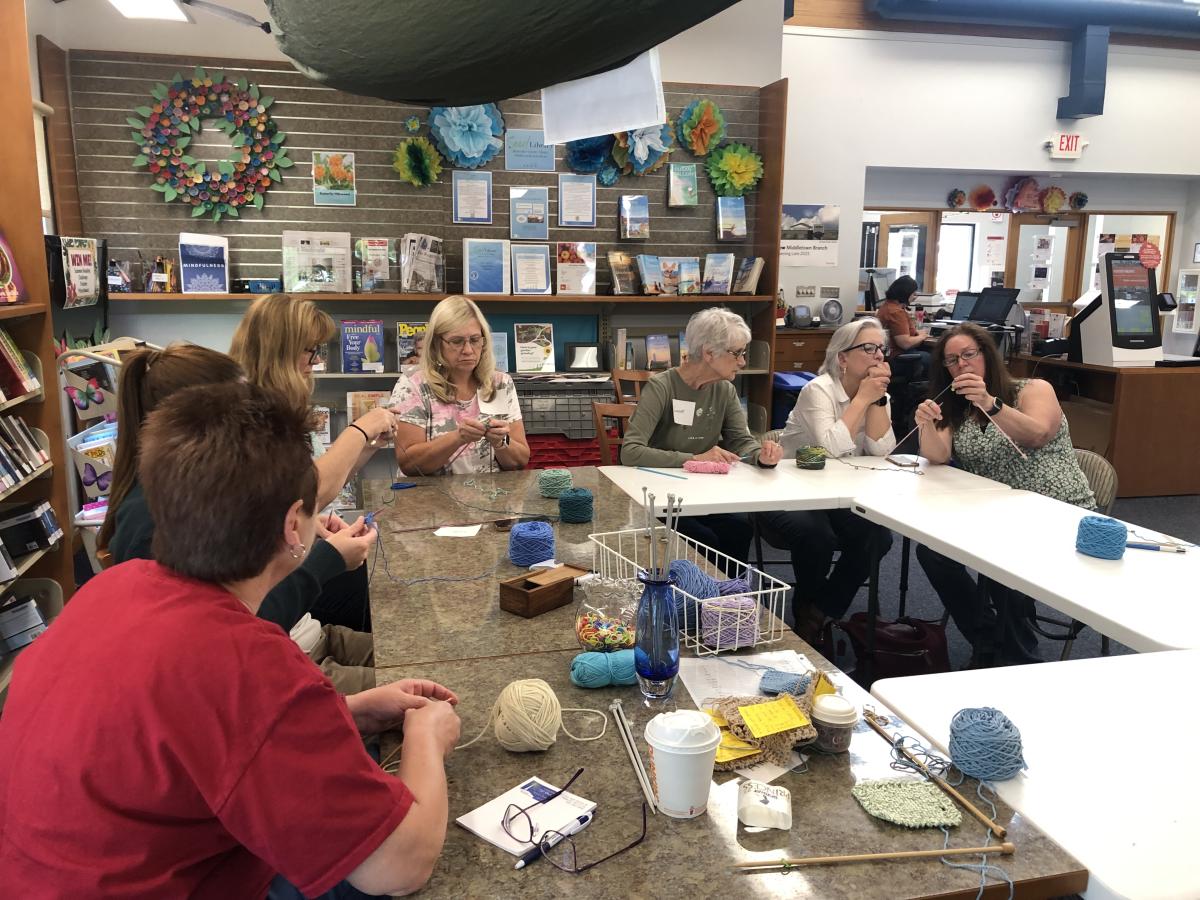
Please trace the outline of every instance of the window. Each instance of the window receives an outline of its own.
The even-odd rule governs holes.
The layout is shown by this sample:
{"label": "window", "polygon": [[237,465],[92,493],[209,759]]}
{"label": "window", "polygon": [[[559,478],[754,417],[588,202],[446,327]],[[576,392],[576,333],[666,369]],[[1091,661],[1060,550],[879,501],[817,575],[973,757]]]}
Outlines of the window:
{"label": "window", "polygon": [[936,291],[946,296],[951,292],[971,290],[975,236],[975,226],[971,224],[944,224],[940,224],[936,279]]}

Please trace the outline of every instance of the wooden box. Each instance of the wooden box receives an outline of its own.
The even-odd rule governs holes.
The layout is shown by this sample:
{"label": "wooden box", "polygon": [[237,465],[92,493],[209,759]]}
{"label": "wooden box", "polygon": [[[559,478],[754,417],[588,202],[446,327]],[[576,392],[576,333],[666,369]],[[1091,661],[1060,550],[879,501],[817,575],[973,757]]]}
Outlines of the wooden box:
{"label": "wooden box", "polygon": [[562,566],[532,574],[524,573],[499,583],[500,609],[527,618],[531,618],[558,608],[572,602],[575,578],[587,574],[585,570],[569,565]]}

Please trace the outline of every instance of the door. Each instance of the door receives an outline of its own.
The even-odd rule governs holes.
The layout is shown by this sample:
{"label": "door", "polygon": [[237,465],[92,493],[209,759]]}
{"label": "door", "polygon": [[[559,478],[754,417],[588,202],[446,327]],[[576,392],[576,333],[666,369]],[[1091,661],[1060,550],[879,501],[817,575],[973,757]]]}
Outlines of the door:
{"label": "door", "polygon": [[937,245],[940,222],[940,211],[914,211],[881,214],[875,266],[895,269],[898,276],[909,275],[915,279],[921,293],[930,293],[934,290],[935,271],[938,249]]}
{"label": "door", "polygon": [[1077,299],[1074,288],[1079,282],[1084,232],[1082,215],[1021,213],[1012,215],[1010,220],[1005,285],[1010,288],[1042,290],[1041,302],[1049,304],[1069,303]]}

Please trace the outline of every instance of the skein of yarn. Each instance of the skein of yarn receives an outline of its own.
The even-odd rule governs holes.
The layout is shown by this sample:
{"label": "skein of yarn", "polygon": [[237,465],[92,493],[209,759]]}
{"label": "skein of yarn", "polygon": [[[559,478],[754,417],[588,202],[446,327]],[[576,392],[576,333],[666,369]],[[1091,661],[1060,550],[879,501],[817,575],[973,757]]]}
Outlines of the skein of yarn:
{"label": "skein of yarn", "polygon": [[1128,532],[1124,524],[1114,519],[1105,516],[1089,515],[1082,518],[1079,523],[1076,541],[1077,551],[1096,558],[1115,560],[1121,558],[1125,551]]}
{"label": "skein of yarn", "polygon": [[571,663],[570,679],[574,685],[584,688],[599,688],[614,685],[632,685],[637,683],[634,650],[621,650],[609,653],[597,652],[583,652],[575,656]]}
{"label": "skein of yarn", "polygon": [[[455,749],[465,749],[484,737],[493,721],[496,740],[503,748],[512,752],[544,751],[555,743],[559,729],[575,741],[589,741],[599,739],[606,731],[607,715],[599,710],[572,708],[562,709],[551,686],[542,679],[525,679],[512,682],[501,691],[480,734]],[[604,723],[599,734],[583,737],[571,733],[562,722],[563,711],[572,712],[584,712],[600,716]]]}
{"label": "skein of yarn", "polygon": [[[700,569],[696,564],[689,560],[674,560],[668,566],[669,575],[679,589],[700,601],[719,596],[718,582]],[[700,625],[700,609],[698,604],[675,593],[676,612],[680,628],[693,637],[698,633]]]}
{"label": "skein of yarn", "polygon": [[951,760],[956,767],[965,774],[983,781],[1007,780],[1026,768],[1019,731],[1006,715],[997,709],[985,707],[961,709],[953,718],[950,726],[949,749]]}
{"label": "skein of yarn", "polygon": [[573,481],[571,472],[566,469],[545,469],[540,472],[538,478],[538,485],[541,496],[549,498],[558,498],[566,490],[572,487]]}
{"label": "skein of yarn", "polygon": [[688,460],[684,462],[682,469],[691,473],[710,474],[727,474],[731,469],[733,464],[727,462],[723,462],[711,460]]}
{"label": "skein of yarn", "polygon": [[591,491],[585,488],[572,487],[563,491],[559,496],[559,512],[561,521],[567,523],[583,523],[590,522],[593,517],[593,495]]}
{"label": "skein of yarn", "polygon": [[553,529],[549,523],[537,521],[520,523],[512,527],[510,534],[508,559],[515,565],[524,567],[555,558],[555,541]]}

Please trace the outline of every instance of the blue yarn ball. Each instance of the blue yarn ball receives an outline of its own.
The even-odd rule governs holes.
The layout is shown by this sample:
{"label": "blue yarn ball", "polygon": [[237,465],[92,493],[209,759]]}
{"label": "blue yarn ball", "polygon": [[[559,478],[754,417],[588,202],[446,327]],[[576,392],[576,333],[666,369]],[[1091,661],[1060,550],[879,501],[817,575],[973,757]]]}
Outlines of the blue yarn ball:
{"label": "blue yarn ball", "polygon": [[562,521],[568,523],[583,523],[590,522],[593,517],[593,493],[587,488],[571,487],[563,491],[559,496],[559,514]]}
{"label": "blue yarn ball", "polygon": [[614,685],[632,685],[637,683],[634,651],[626,649],[609,653],[593,652],[583,652],[574,657],[571,663],[570,679],[574,685],[584,688],[598,688]]}
{"label": "blue yarn ball", "polygon": [[[668,572],[677,587],[697,600],[704,600],[720,596],[718,582],[689,560],[674,560],[669,565]],[[676,613],[681,629],[693,636],[698,633],[700,622],[700,611],[697,604],[676,592],[675,597]],[[687,606],[686,612],[684,606],[685,602]]]}
{"label": "blue yarn ball", "polygon": [[524,567],[555,558],[555,542],[553,530],[549,523],[540,521],[519,523],[513,527],[510,533],[509,550],[509,559],[515,565]]}
{"label": "blue yarn ball", "polygon": [[748,578],[737,578],[717,582],[718,590],[721,596],[727,596],[748,593],[752,590]]}
{"label": "blue yarn ball", "polygon": [[954,715],[950,728],[949,749],[951,760],[956,767],[965,774],[983,781],[1007,780],[1026,768],[1019,731],[1007,716],[996,708],[965,708]]}
{"label": "blue yarn ball", "polygon": [[1114,519],[1105,516],[1089,515],[1080,520],[1077,533],[1076,546],[1078,551],[1096,558],[1115,560],[1121,558],[1125,551],[1128,531],[1124,524]]}

